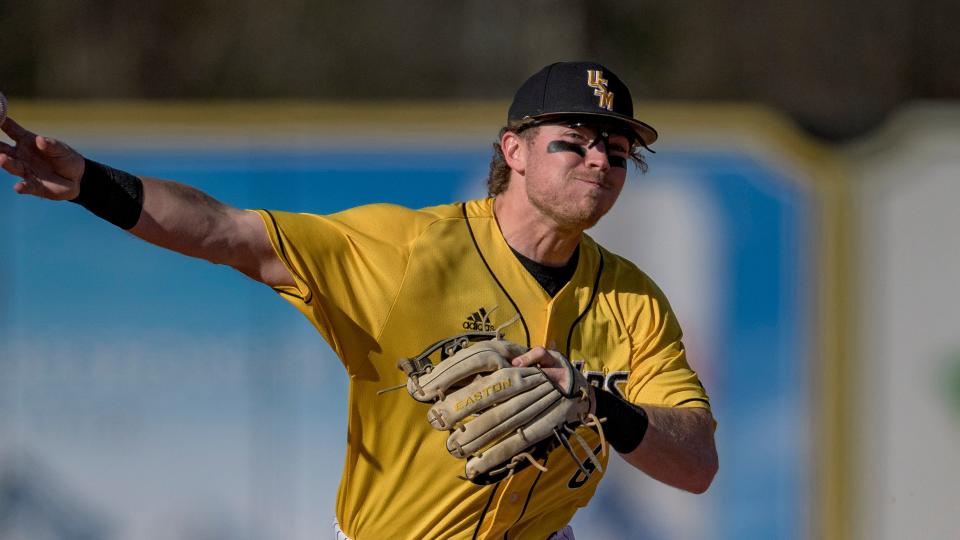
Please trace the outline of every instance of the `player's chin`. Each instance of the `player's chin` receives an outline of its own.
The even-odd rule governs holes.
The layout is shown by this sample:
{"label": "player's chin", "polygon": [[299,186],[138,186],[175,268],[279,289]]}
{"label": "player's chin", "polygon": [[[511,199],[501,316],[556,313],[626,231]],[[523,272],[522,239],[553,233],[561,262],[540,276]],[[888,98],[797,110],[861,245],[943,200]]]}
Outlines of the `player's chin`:
{"label": "player's chin", "polygon": [[596,204],[600,201],[585,199],[580,201],[581,203],[577,211],[571,217],[570,224],[581,230],[585,230],[591,228],[608,212],[612,205],[604,204]]}

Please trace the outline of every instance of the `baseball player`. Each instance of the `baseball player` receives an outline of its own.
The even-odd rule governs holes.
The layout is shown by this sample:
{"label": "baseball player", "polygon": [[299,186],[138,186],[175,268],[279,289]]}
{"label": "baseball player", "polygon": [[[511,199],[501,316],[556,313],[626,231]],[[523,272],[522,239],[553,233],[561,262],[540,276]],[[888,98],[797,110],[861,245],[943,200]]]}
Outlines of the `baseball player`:
{"label": "baseball player", "polygon": [[[231,267],[267,285],[302,312],[336,352],[350,376],[346,458],[336,504],[337,536],[360,540],[391,538],[573,538],[569,523],[576,510],[589,502],[608,463],[607,443],[639,471],[673,486],[699,494],[708,488],[718,467],[713,435],[715,427],[706,392],[686,359],[679,324],[661,290],[633,264],[601,246],[584,233],[614,205],[626,179],[628,161],[646,168],[641,152],[658,138],[655,129],[634,118],[631,95],[622,81],[606,67],[592,62],[560,62],[543,68],[519,87],[493,151],[488,198],[416,210],[385,204],[366,205],[327,216],[233,208],[183,184],[137,176],[88,160],[62,142],[30,133],[9,117],[2,129],[15,144],[0,144],[0,166],[18,178],[16,193],[78,203],[98,216],[153,244]],[[538,367],[559,389],[582,375],[589,383],[582,396],[591,415],[602,419],[602,429],[576,429],[598,460],[570,460],[569,449],[555,448],[530,466],[479,482],[464,479],[464,462],[445,445],[447,435],[426,421],[430,405],[384,389],[408,384],[408,375],[397,368],[397,359],[415,357],[431,345],[461,334],[496,336],[518,351],[505,359],[512,367]],[[578,375],[562,367],[567,359],[580,370]]]}

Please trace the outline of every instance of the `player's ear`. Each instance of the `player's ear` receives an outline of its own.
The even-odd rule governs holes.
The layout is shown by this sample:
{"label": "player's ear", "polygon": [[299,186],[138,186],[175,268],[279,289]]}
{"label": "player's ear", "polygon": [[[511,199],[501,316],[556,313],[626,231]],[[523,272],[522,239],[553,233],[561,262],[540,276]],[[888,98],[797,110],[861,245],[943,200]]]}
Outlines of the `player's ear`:
{"label": "player's ear", "polygon": [[511,169],[520,174],[524,174],[526,166],[526,162],[529,151],[529,146],[526,140],[518,134],[511,131],[506,131],[502,136],[500,142],[505,161]]}

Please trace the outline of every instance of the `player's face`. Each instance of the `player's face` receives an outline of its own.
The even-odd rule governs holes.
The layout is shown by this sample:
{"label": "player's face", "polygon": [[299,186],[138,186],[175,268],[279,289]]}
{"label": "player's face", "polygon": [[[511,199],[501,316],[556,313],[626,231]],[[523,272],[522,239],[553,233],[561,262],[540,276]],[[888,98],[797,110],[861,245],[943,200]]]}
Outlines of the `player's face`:
{"label": "player's face", "polygon": [[626,136],[613,134],[603,137],[607,132],[597,127],[573,125],[542,125],[531,142],[524,176],[528,199],[532,205],[563,228],[573,230],[584,230],[591,227],[612,208],[624,185],[630,144]]}

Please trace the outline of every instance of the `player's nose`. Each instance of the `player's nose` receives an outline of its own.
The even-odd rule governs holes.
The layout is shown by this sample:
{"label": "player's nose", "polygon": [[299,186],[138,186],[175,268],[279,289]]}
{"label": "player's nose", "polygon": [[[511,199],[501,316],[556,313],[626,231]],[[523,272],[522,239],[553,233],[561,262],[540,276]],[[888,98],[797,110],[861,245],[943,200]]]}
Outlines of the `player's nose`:
{"label": "player's nose", "polygon": [[609,156],[608,156],[606,143],[600,141],[586,149],[585,162],[588,167],[599,169],[605,172],[610,168]]}

